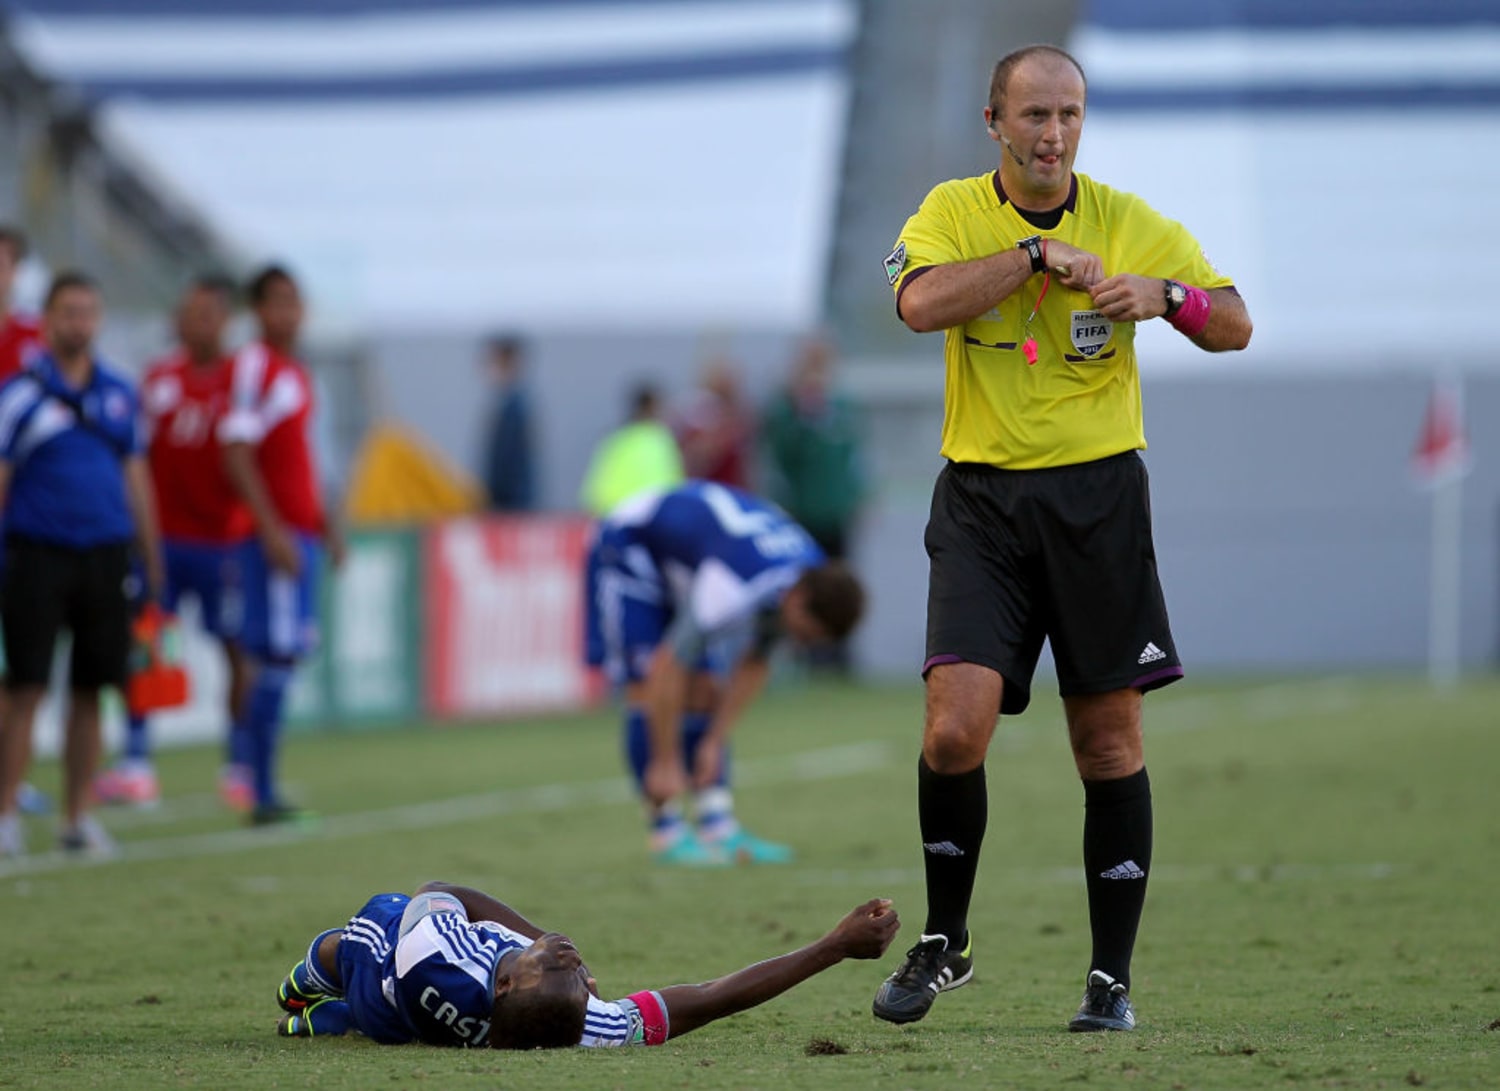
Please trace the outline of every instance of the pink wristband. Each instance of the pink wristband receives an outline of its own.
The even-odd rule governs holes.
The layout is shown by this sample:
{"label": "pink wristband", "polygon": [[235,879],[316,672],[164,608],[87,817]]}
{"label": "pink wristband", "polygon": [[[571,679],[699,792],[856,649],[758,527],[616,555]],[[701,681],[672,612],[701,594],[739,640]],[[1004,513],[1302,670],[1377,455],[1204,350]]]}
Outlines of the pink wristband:
{"label": "pink wristband", "polygon": [[1191,338],[1198,336],[1206,328],[1211,312],[1211,302],[1207,292],[1198,287],[1188,286],[1186,290],[1186,299],[1178,309],[1167,321],[1180,332]]}

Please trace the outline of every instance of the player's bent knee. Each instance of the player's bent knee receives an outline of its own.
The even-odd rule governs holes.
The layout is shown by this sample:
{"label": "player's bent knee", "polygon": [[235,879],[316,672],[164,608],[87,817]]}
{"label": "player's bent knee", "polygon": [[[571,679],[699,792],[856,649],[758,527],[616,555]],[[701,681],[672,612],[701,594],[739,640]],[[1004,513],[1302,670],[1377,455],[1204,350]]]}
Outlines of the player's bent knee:
{"label": "player's bent knee", "polygon": [[427,917],[444,913],[456,914],[467,920],[467,916],[462,903],[457,897],[445,890],[423,890],[411,898],[404,910],[398,930],[398,936],[404,939],[412,931]]}

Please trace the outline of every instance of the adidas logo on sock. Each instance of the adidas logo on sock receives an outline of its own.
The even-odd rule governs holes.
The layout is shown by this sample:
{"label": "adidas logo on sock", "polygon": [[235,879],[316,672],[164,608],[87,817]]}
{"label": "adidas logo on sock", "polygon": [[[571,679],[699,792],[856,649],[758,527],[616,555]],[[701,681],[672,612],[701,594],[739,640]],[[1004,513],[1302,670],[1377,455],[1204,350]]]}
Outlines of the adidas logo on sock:
{"label": "adidas logo on sock", "polygon": [[923,843],[924,851],[930,854],[946,856],[964,856],[965,852],[949,840],[935,843]]}
{"label": "adidas logo on sock", "polygon": [[1101,878],[1115,880],[1132,880],[1146,878],[1146,873],[1132,860],[1128,860],[1108,870],[1101,873]]}
{"label": "adidas logo on sock", "polygon": [[1138,664],[1143,665],[1166,658],[1166,653],[1159,649],[1153,642],[1148,642],[1141,654],[1138,660]]}

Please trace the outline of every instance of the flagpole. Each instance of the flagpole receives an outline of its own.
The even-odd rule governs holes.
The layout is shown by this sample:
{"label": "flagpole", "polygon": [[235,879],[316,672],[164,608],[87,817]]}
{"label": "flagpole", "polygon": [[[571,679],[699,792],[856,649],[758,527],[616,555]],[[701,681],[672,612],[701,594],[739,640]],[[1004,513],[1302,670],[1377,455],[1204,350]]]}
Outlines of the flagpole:
{"label": "flagpole", "polygon": [[1436,376],[1414,463],[1419,478],[1432,492],[1429,591],[1428,675],[1430,684],[1437,691],[1452,690],[1460,675],[1462,620],[1463,481],[1470,466],[1468,443],[1464,425],[1462,375],[1454,369],[1445,369]]}
{"label": "flagpole", "polygon": [[1451,690],[1457,682],[1460,670],[1462,567],[1462,475],[1455,473],[1435,485],[1432,506],[1429,648],[1428,677],[1433,688],[1443,691]]}

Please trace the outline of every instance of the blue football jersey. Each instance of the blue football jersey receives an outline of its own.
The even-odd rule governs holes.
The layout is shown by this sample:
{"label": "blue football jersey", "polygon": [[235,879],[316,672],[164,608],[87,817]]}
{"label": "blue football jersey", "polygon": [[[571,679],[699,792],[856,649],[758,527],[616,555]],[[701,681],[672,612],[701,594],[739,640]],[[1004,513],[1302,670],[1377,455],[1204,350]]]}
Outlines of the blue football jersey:
{"label": "blue football jersey", "polygon": [[[601,540],[611,540],[621,551],[624,568],[643,575],[653,569],[663,580],[677,611],[686,611],[699,633],[716,633],[774,605],[807,569],[825,563],[825,555],[806,531],[777,506],[744,491],[715,483],[695,481],[669,491],[632,498],[610,515],[601,531]],[[644,554],[632,560],[631,552]]]}
{"label": "blue football jersey", "polygon": [[130,381],[96,360],[85,389],[70,388],[50,353],[41,353],[21,372],[0,385],[0,459],[13,468],[6,504],[6,532],[74,550],[132,540],[135,522],[129,508],[123,462],[143,452],[137,401]]}
{"label": "blue football jersey", "polygon": [[[400,936],[390,957],[394,973],[393,995],[397,1008],[410,1024],[418,1040],[435,1045],[470,1046],[482,1044],[488,1035],[494,999],[494,986],[500,959],[507,953],[531,946],[532,940],[497,923],[470,920],[453,901],[456,911],[431,912]],[[590,996],[581,1046],[590,1047],[624,1046],[643,1041],[642,1022],[632,1001],[606,1002]]]}

